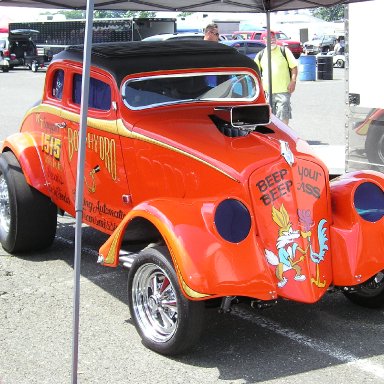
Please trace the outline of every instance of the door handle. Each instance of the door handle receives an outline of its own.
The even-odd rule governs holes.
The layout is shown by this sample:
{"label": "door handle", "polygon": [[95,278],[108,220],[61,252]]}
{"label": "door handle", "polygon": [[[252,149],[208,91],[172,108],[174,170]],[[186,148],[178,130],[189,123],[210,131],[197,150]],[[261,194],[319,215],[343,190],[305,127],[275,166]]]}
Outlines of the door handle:
{"label": "door handle", "polygon": [[66,127],[66,123],[64,122],[60,122],[62,123],[55,123],[55,126],[60,129],[62,129]]}

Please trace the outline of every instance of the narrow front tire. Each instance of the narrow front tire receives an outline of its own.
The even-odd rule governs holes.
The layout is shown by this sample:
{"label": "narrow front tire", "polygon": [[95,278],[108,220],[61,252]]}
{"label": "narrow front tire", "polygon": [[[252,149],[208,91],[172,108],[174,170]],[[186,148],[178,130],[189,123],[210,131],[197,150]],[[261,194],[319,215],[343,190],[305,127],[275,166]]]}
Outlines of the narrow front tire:
{"label": "narrow front tire", "polygon": [[203,325],[204,309],[204,302],[192,301],[187,299],[181,292],[176,274],[168,251],[166,247],[145,248],[134,262],[129,272],[128,281],[129,309],[135,326],[142,339],[143,344],[148,348],[163,355],[175,355],[184,352],[193,346],[199,338]]}

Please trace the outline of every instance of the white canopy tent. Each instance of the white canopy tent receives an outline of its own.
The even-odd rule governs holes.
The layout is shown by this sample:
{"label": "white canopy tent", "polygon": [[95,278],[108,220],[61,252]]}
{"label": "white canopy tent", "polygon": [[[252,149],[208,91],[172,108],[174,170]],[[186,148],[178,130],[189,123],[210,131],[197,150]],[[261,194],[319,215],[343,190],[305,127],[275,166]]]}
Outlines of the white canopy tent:
{"label": "white canopy tent", "polygon": [[176,2],[172,0],[95,0],[91,1],[81,0],[0,0],[0,6],[11,6],[68,9],[86,9],[87,3],[95,9],[103,10],[129,10],[134,11],[138,10],[157,11],[192,12],[268,12],[281,11],[328,6],[364,1],[365,0],[209,0],[205,1],[201,0],[179,0]]}
{"label": "white canopy tent", "polygon": [[[270,29],[270,12],[284,11],[308,8],[324,7],[370,0],[177,0],[52,0],[0,0],[0,6],[49,8],[54,9],[86,9],[86,26],[84,48],[84,58],[82,88],[82,96],[80,115],[79,149],[78,156],[76,191],[76,201],[75,205],[76,217],[74,268],[74,281],[73,332],[72,361],[72,383],[77,383],[78,351],[79,317],[80,289],[80,272],[83,202],[84,170],[88,105],[90,72],[90,61],[92,41],[92,35],[93,13],[94,9],[105,10],[156,11],[181,12],[200,12],[265,13],[267,20],[267,28]],[[266,45],[270,44],[269,37]]]}

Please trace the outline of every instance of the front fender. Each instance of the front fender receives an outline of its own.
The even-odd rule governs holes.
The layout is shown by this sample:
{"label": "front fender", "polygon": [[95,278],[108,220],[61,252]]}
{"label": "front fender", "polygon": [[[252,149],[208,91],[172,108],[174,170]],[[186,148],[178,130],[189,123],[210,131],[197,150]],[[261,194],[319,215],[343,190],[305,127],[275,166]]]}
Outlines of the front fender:
{"label": "front fender", "polygon": [[27,183],[40,191],[45,195],[49,195],[48,187],[46,177],[45,177],[43,164],[40,156],[36,142],[33,136],[29,133],[16,133],[6,138],[3,144],[1,152],[12,151],[18,160],[20,164],[27,182]]}
{"label": "front fender", "polygon": [[[333,284],[337,286],[352,286],[364,282],[384,269],[384,217],[373,222],[365,219],[358,213],[357,208],[358,203],[355,198],[355,194],[358,187],[365,183],[372,183],[381,189],[382,194],[379,193],[375,209],[384,213],[384,175],[374,171],[359,171],[349,173],[331,182],[331,191],[333,223],[330,229],[331,236],[332,254]],[[362,196],[365,201],[373,200],[374,196]]]}
{"label": "front fender", "polygon": [[174,200],[161,199],[148,201],[137,206],[127,215],[100,250],[105,265],[112,266],[118,266],[118,254],[125,231],[134,218],[141,217],[150,221],[159,231],[164,239],[171,254],[180,285],[185,295],[192,299],[200,299],[224,296],[244,296],[257,298],[263,300],[270,300],[276,298],[276,288],[273,277],[264,257],[264,251],[260,246],[253,225],[247,238],[239,243],[233,243],[226,241],[217,233],[214,223],[214,214],[218,201],[196,200],[189,201],[184,199]]}

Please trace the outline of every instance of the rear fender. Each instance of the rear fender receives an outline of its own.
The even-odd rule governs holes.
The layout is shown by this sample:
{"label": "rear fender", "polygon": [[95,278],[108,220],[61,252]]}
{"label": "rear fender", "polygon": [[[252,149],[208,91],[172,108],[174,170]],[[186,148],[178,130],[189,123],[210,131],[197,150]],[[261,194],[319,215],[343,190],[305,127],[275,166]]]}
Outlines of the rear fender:
{"label": "rear fender", "polygon": [[49,196],[49,192],[46,178],[44,173],[44,169],[35,139],[30,133],[16,133],[6,138],[2,147],[1,152],[12,151],[20,163],[24,175],[28,184],[32,186],[46,195]]}
{"label": "rear fender", "polygon": [[[333,284],[337,286],[353,286],[364,282],[384,269],[384,217],[378,217],[374,222],[366,219],[359,214],[357,210],[359,204],[355,197],[357,189],[364,183],[371,183],[379,187],[375,211],[384,213],[384,175],[374,171],[358,171],[349,173],[331,181],[331,192],[333,219],[333,224],[330,229],[331,238],[332,254]],[[374,200],[374,196],[361,196],[366,201]]]}
{"label": "rear fender", "polygon": [[114,267],[118,266],[118,255],[125,232],[134,218],[141,217],[151,222],[159,231],[169,249],[182,290],[187,297],[195,300],[226,296],[244,296],[253,297],[263,300],[270,300],[276,298],[276,287],[274,280],[255,235],[255,231],[252,227],[249,234],[241,243],[231,243],[222,239],[215,229],[214,221],[215,201],[210,202],[197,200],[188,201],[184,199],[176,200],[163,200],[148,201],[137,206],[126,216],[104,245],[100,249],[100,254],[104,265]]}

